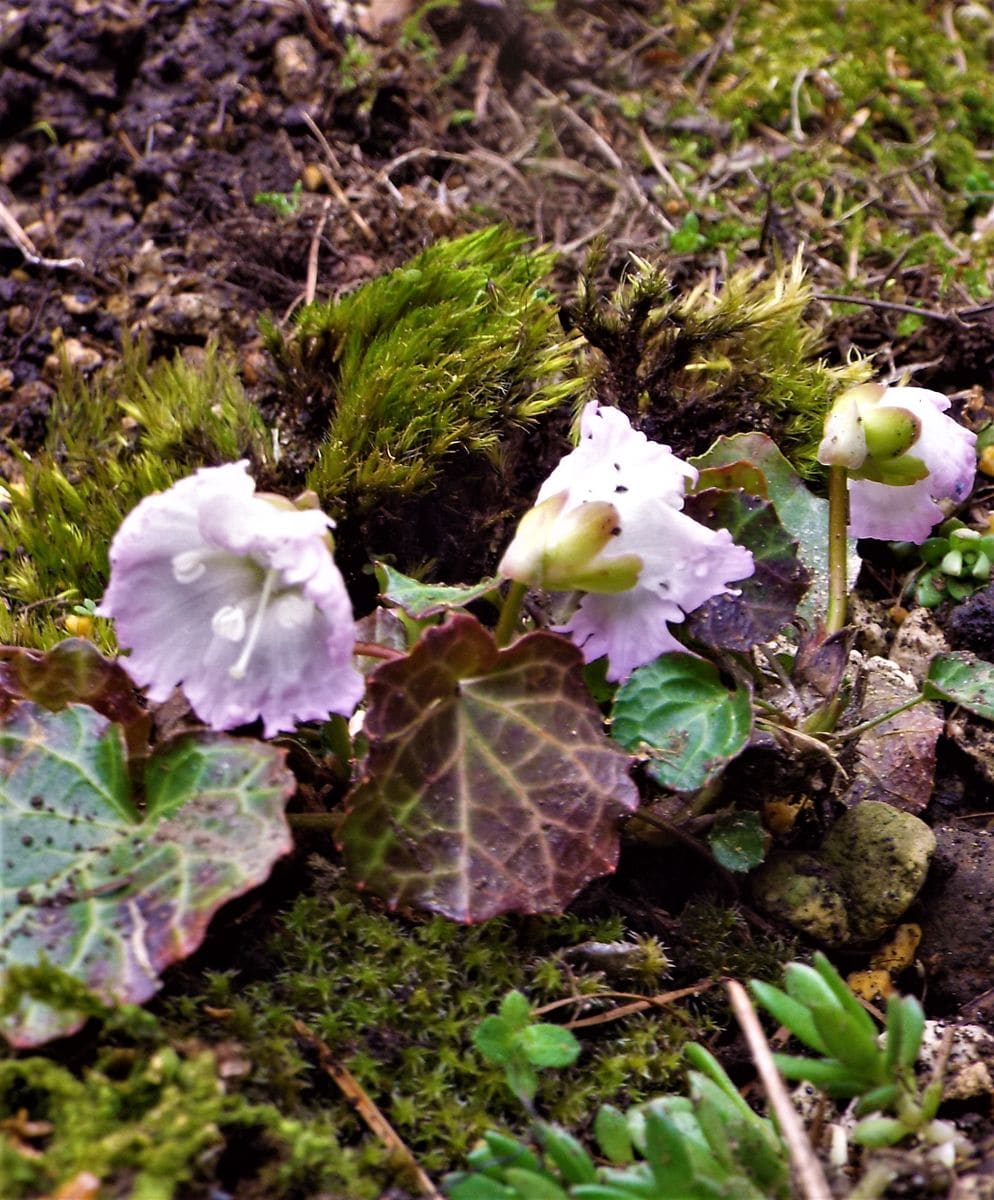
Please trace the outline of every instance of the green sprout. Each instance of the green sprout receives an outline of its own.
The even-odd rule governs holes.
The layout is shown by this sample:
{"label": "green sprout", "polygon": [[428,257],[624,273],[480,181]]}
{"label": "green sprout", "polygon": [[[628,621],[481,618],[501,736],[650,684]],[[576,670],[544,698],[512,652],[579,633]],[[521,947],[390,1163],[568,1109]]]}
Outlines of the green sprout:
{"label": "green sprout", "polygon": [[299,208],[303,185],[301,180],[297,180],[289,194],[261,191],[254,194],[253,203],[269,207],[281,217],[288,217],[294,215]]}
{"label": "green sprout", "polygon": [[942,1079],[934,1079],[921,1088],[913,1071],[921,1049],[926,1020],[920,1004],[913,996],[889,997],[882,1043],[876,1024],[827,958],[818,952],[812,967],[795,961],[785,969],[785,990],[754,980],[749,986],[755,1000],[819,1058],[779,1053],[772,1055],[779,1072],[788,1080],[807,1081],[831,1097],[856,1100],[855,1115],[862,1118],[851,1134],[851,1141],[873,1148],[890,1146],[913,1134],[921,1134],[934,1120],[942,1095]]}
{"label": "green sprout", "polygon": [[539,1079],[535,1068],[571,1066],[580,1053],[580,1044],[569,1030],[560,1025],[533,1022],[529,1002],[520,991],[512,991],[503,998],[498,1014],[486,1017],[474,1033],[474,1045],[487,1060],[505,1069],[508,1086],[527,1107],[537,1094]]}

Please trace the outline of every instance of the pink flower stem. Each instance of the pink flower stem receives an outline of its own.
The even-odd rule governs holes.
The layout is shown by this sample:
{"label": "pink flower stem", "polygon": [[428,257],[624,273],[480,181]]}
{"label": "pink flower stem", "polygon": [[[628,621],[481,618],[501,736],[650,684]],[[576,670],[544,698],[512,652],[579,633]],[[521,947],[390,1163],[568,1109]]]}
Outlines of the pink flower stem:
{"label": "pink flower stem", "polygon": [[390,661],[406,657],[405,653],[392,647],[372,642],[356,641],[354,648],[354,654],[366,657],[383,659]]}
{"label": "pink flower stem", "polygon": [[828,494],[829,508],[828,551],[828,579],[829,591],[826,618],[826,634],[831,635],[841,630],[846,624],[848,592],[847,569],[848,482],[846,468],[842,466],[830,466]]}
{"label": "pink flower stem", "polygon": [[528,589],[526,584],[512,580],[504,599],[494,636],[498,648],[503,648],[510,642],[516,627],[522,603]]}

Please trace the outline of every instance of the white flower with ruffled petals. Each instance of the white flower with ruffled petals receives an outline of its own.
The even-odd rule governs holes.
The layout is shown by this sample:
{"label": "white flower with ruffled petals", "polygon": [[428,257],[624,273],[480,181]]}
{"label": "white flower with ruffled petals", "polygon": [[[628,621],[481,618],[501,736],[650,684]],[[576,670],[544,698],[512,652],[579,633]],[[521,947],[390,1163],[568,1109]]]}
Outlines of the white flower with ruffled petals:
{"label": "white flower with ruffled petals", "polygon": [[153,701],[163,701],[175,687],[181,687],[197,715],[213,729],[228,729],[262,718],[267,737],[307,720],[324,719],[330,713],[350,715],[364,692],[363,678],[352,664],[355,630],[350,600],[332,554],[327,532],[334,523],[317,509],[299,510],[278,499],[257,495],[245,462],[200,470],[161,493],[146,498],[125,518],[110,547],[111,579],[97,613],[114,619],[118,643],[131,654],[121,663]]}
{"label": "white flower with ruffled petals", "polygon": [[534,507],[524,518],[498,569],[504,577],[551,590],[577,589],[585,593],[574,615],[560,630],[571,634],[588,661],[607,655],[609,680],[620,680],[665,652],[685,650],[668,628],[712,596],[730,591],[729,583],[751,576],[755,567],[750,551],[735,544],[728,530],[710,530],[682,512],[686,485],[696,481],[698,471],[634,429],[620,410],[590,402],[581,416],[581,439],[576,449],[564,457],[541,487]]}

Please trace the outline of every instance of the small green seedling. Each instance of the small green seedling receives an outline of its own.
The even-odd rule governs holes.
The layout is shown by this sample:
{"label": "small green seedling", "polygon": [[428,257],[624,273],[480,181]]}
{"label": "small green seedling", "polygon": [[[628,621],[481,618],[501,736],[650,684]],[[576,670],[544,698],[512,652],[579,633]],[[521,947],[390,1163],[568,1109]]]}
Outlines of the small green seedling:
{"label": "small green seedling", "polygon": [[254,194],[253,203],[269,207],[281,217],[288,217],[294,215],[299,208],[303,185],[301,180],[297,180],[290,193],[269,192],[261,191]]}
{"label": "small green seedling", "polygon": [[528,1108],[535,1096],[538,1088],[538,1076],[536,1068],[563,1067],[571,1065],[579,1055],[580,1045],[573,1033],[559,1025],[533,1022],[528,1001],[521,992],[513,991],[504,996],[498,1014],[485,1019],[474,1033],[474,1044],[487,1060],[505,1069],[508,1086]]}
{"label": "small green seedling", "polygon": [[785,990],[755,980],[749,986],[756,1001],[819,1057],[775,1053],[774,1060],[780,1073],[789,1080],[807,1081],[834,1098],[856,1098],[856,1115],[865,1118],[855,1128],[851,1140],[870,1147],[885,1147],[923,1130],[935,1117],[941,1097],[941,1079],[920,1088],[913,1070],[920,1051],[925,1022],[921,1005],[913,996],[889,997],[883,1041],[874,1021],[826,957],[816,953],[813,966],[794,962],[785,969]]}

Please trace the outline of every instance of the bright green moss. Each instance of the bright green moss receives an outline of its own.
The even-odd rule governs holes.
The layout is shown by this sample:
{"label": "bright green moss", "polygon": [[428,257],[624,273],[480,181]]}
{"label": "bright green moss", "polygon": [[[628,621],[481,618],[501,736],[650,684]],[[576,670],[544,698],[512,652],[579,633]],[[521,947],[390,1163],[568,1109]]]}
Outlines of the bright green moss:
{"label": "bright green moss", "polygon": [[[364,537],[361,515],[427,492],[454,454],[495,460],[506,435],[578,396],[586,385],[576,372],[578,339],[564,334],[552,299],[540,284],[553,263],[549,252],[526,253],[525,238],[501,226],[452,241],[440,241],[398,270],[372,281],[335,303],[307,306],[288,340],[269,327],[268,341],[283,372],[284,392],[267,411],[288,450],[284,457],[274,454],[274,436],[242,388],[231,358],[211,351],[199,367],[178,360],[150,365],[140,349],[126,348],[122,363],[90,385],[66,373],[54,404],[46,448],[21,464],[23,476],[0,511],[0,641],[45,648],[64,635],[63,619],[74,603],[103,594],[109,544],[122,519],[139,500],[199,468],[248,457],[260,487],[297,494],[306,479],[331,514],[350,516],[352,540]],[[107,649],[112,635],[106,623],[98,622],[93,635]],[[350,562],[365,563],[368,546],[351,545]]]}
{"label": "bright green moss", "polygon": [[24,1110],[32,1122],[49,1122],[53,1128],[44,1153],[36,1159],[21,1152],[9,1137],[0,1135],[0,1169],[8,1200],[40,1195],[87,1170],[101,1180],[131,1177],[131,1200],[170,1200],[179,1184],[196,1174],[198,1157],[222,1141],[218,1123],[225,1101],[212,1056],[207,1052],[184,1058],[166,1046],[145,1059],[123,1051],[105,1053],[100,1064],[77,1076],[41,1056],[0,1062],[0,1110],[7,1119]]}
{"label": "bright green moss", "polygon": [[574,400],[585,385],[576,370],[577,339],[564,334],[548,292],[540,285],[553,264],[549,252],[526,252],[527,238],[499,225],[450,241],[439,241],[401,268],[368,283],[336,302],[311,304],[298,312],[292,336],[285,338],[270,325],[266,330],[268,346],[283,371],[284,384],[298,407],[298,419],[317,430],[319,447],[306,479],[330,513],[338,513],[345,505],[365,511],[382,503],[385,495],[421,495],[433,484],[446,458],[457,451],[493,459],[508,429],[528,425],[543,413]]}
{"label": "bright green moss", "polygon": [[[231,973],[209,977],[199,999],[167,1001],[165,1021],[184,1037],[201,1029],[203,1005],[228,1013],[217,1035],[238,1040],[254,1068],[242,1092],[247,1102],[274,1101],[283,1113],[305,1123],[319,1113],[333,1120],[343,1147],[366,1158],[368,1177],[386,1186],[392,1177],[388,1157],[318,1068],[313,1053],[295,1034],[291,1021],[298,1019],[327,1044],[335,1061],[347,1066],[429,1173],[440,1172],[458,1163],[485,1129],[496,1125],[523,1128],[526,1118],[506,1088],[502,1071],[486,1063],[472,1046],[472,1032],[495,1009],[506,992],[518,987],[536,1006],[569,995],[594,996],[611,986],[600,974],[565,963],[561,951],[586,940],[615,940],[624,932],[616,918],[584,921],[573,917],[491,921],[477,927],[460,927],[438,917],[409,921],[375,911],[330,873],[314,892],[296,899],[261,952],[274,965],[253,982]],[[584,1053],[572,1069],[545,1073],[540,1094],[542,1111],[574,1128],[582,1127],[601,1102],[627,1103],[670,1088],[683,1077],[680,1056],[683,1043],[703,1031],[684,1009],[676,1007],[608,1024],[583,1033]],[[664,991],[666,981],[659,977],[625,982],[625,990]],[[613,1002],[603,1000],[577,1014],[608,1010]]]}
{"label": "bright green moss", "polygon": [[950,10],[906,0],[883,4],[873,0],[758,0],[742,5],[701,0],[679,7],[676,42],[688,54],[707,47],[734,13],[730,36],[709,80],[708,103],[713,114],[734,122],[744,135],[764,126],[816,136],[822,130],[834,135],[865,110],[868,120],[848,135],[853,151],[879,165],[894,166],[921,158],[924,142],[948,192],[959,193],[969,172],[977,166],[976,149],[989,149],[994,125],[994,90],[990,74],[990,55],[994,37],[994,24],[980,6]]}

